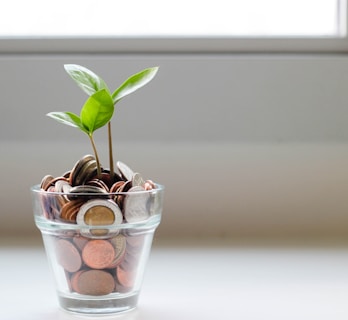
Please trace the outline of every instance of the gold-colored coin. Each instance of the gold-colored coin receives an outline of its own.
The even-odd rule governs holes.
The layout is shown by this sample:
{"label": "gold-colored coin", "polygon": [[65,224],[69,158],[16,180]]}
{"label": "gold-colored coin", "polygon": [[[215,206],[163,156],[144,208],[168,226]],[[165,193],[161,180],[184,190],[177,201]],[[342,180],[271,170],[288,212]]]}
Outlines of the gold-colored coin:
{"label": "gold-colored coin", "polygon": [[115,220],[115,216],[113,211],[109,208],[103,205],[95,205],[86,211],[84,215],[84,222],[88,225],[96,226],[101,225],[108,225],[113,224]]}
{"label": "gold-colored coin", "polygon": [[79,225],[88,227],[90,228],[83,228],[81,231],[82,234],[89,237],[92,236],[105,236],[109,234],[109,230],[106,228],[93,228],[96,226],[108,226],[121,224],[123,220],[123,216],[121,211],[115,202],[111,200],[94,199],[84,203],[81,207],[77,216],[76,221]]}

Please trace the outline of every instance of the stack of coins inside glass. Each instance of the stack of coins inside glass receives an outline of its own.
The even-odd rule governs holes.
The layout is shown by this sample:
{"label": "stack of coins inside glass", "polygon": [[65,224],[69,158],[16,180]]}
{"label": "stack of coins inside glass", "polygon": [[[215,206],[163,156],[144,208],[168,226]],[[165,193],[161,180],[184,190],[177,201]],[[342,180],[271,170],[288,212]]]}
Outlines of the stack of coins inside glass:
{"label": "stack of coins inside glass", "polygon": [[80,294],[98,296],[114,292],[125,293],[132,290],[136,279],[136,273],[145,241],[145,235],[129,231],[120,233],[117,228],[113,228],[125,223],[130,224],[145,221],[157,212],[158,200],[153,194],[157,185],[150,180],[144,180],[140,174],[135,172],[122,162],[117,162],[118,173],[102,169],[98,175],[97,162],[93,156],[87,155],[80,159],[70,171],[58,177],[47,175],[41,180],[41,190],[45,192],[41,201],[43,214],[46,219],[61,223],[76,224],[79,228],[65,234],[54,237],[53,248],[57,262],[64,270],[69,290]]}
{"label": "stack of coins inside glass", "polygon": [[53,244],[58,265],[64,269],[67,286],[71,292],[75,292],[80,294],[96,296],[105,295],[113,292],[126,293],[132,291],[137,278],[137,270],[141,257],[142,248],[144,244],[144,235],[127,235],[119,234],[111,238],[105,239],[90,239],[76,234],[67,238],[60,237],[55,238]]}

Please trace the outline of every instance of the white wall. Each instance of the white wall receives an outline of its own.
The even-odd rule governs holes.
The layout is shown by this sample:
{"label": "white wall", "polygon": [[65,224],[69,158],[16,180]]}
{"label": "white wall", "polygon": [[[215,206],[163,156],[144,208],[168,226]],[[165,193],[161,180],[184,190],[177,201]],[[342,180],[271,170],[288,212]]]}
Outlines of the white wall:
{"label": "white wall", "polygon": [[[0,185],[1,221],[0,229],[2,233],[13,231],[34,232],[29,190],[29,186],[38,182],[46,172],[58,175],[71,167],[81,155],[92,152],[87,137],[73,128],[65,127],[44,116],[47,112],[63,110],[79,112],[85,96],[64,72],[63,63],[78,63],[90,68],[103,77],[114,88],[131,74],[147,67],[160,65],[160,72],[152,83],[119,103],[113,120],[115,151],[115,158],[130,164],[136,170],[166,186],[164,219],[159,231],[161,236],[216,235],[221,236],[236,235],[240,236],[277,235],[303,236],[308,235],[345,236],[348,225],[348,206],[345,194],[348,189],[348,89],[348,58],[343,55],[287,55],[45,55],[19,55],[0,55],[0,108],[1,112],[0,143],[2,171],[2,181]],[[99,131],[96,136],[102,159],[106,160],[105,132]]]}

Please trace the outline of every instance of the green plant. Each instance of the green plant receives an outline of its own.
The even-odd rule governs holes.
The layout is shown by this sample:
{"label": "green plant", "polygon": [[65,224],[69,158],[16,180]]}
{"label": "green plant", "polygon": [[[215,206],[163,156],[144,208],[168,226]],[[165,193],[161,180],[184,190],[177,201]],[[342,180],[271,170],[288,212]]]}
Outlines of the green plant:
{"label": "green plant", "polygon": [[46,115],[54,119],[59,122],[79,129],[83,132],[87,134],[90,140],[97,163],[98,173],[99,177],[101,173],[101,168],[96,146],[94,141],[93,134],[96,130],[108,124],[108,138],[109,152],[110,174],[113,175],[114,171],[112,145],[111,121],[114,111],[114,107],[121,99],[142,87],[152,80],[158,71],[158,67],[148,68],[141,71],[131,76],[125,81],[112,93],[103,79],[90,70],[82,66],[73,64],[63,65],[66,71],[82,90],[89,95],[80,112],[80,115],[70,112],[51,112]]}

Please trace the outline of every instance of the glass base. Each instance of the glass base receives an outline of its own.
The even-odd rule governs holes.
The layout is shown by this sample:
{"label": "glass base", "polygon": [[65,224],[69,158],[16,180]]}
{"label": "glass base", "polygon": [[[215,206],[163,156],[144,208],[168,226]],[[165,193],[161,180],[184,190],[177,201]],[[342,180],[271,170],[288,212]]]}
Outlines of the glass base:
{"label": "glass base", "polygon": [[65,310],[69,312],[83,314],[95,315],[112,314],[120,313],[132,310],[137,306],[138,298],[138,294],[128,295],[110,295],[110,297],[97,297],[91,298],[87,296],[72,297],[58,293],[59,302],[60,306]]}

